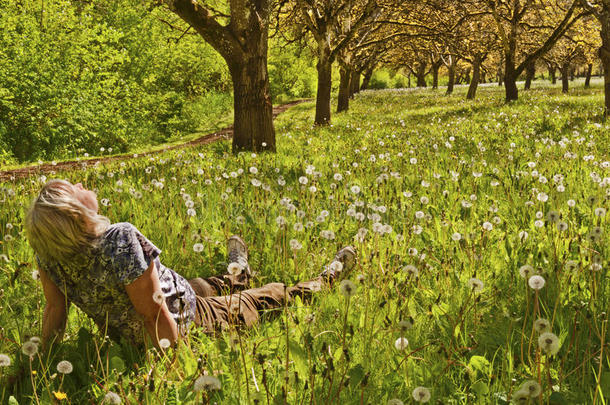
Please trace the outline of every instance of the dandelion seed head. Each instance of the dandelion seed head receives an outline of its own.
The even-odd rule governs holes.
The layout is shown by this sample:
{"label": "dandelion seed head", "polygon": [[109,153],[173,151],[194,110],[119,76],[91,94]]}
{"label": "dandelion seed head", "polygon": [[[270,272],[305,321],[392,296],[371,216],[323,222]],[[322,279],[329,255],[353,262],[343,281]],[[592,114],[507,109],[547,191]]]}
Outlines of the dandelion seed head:
{"label": "dandelion seed head", "polygon": [[73,371],[73,367],[72,363],[66,360],[61,360],[57,365],[57,371],[62,374],[69,374]]}
{"label": "dandelion seed head", "polygon": [[399,337],[394,343],[395,348],[400,351],[404,351],[408,346],[408,340],[404,337]]}
{"label": "dandelion seed head", "polygon": [[346,279],[341,282],[339,287],[341,294],[345,296],[346,298],[350,298],[356,294],[356,285],[351,281]]}
{"label": "dandelion seed head", "polygon": [[35,355],[38,351],[38,344],[30,340],[30,341],[25,342],[22,347],[22,353],[27,356],[31,357]]}
{"label": "dandelion seed head", "polygon": [[431,397],[431,394],[428,388],[420,386],[420,387],[415,388],[412,393],[413,398],[416,402],[425,403],[429,401]]}
{"label": "dandelion seed head", "polygon": [[534,275],[529,278],[528,283],[529,287],[535,290],[539,290],[543,288],[545,284],[545,280],[542,276],[538,275]]}
{"label": "dandelion seed head", "polygon": [[11,365],[11,359],[8,355],[4,354],[0,354],[0,367],[7,367]]}
{"label": "dandelion seed head", "polygon": [[194,392],[205,391],[221,390],[221,383],[219,379],[213,376],[205,375],[197,378],[194,383],[193,388]]}

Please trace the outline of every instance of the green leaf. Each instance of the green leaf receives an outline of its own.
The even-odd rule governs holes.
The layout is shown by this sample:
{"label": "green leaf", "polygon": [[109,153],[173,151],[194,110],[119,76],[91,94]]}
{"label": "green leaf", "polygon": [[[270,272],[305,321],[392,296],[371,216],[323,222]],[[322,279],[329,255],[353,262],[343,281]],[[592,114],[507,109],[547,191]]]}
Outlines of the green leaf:
{"label": "green leaf", "polygon": [[8,403],[8,405],[19,405],[19,404],[15,397],[11,395],[9,398]]}
{"label": "green leaf", "polygon": [[348,373],[348,374],[350,378],[350,385],[353,387],[357,386],[362,380],[364,377],[365,373],[364,369],[361,364],[358,364],[352,368]]}
{"label": "green leaf", "polygon": [[472,356],[469,362],[469,365],[471,368],[484,374],[487,374],[489,369],[490,365],[489,361],[484,357],[475,355],[476,356]]}
{"label": "green leaf", "polygon": [[118,356],[115,356],[111,357],[110,362],[111,368],[116,370],[117,372],[121,373],[125,371],[125,364],[122,358]]}
{"label": "green leaf", "polygon": [[480,396],[484,396],[488,394],[489,393],[489,389],[487,385],[482,381],[477,381],[471,386],[471,390]]}

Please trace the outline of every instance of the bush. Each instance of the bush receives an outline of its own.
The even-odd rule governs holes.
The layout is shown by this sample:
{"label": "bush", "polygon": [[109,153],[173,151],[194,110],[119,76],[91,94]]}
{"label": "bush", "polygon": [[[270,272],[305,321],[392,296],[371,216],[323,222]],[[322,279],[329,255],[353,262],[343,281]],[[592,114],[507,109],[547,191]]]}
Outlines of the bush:
{"label": "bush", "polygon": [[200,123],[199,118],[187,113],[187,106],[193,99],[214,90],[227,92],[228,76],[223,60],[197,36],[187,36],[176,43],[167,27],[158,20],[161,9],[150,10],[123,0],[108,2],[97,0],[85,4],[61,0],[45,2],[45,19],[40,22],[40,3],[31,1],[15,2],[0,0],[3,16],[0,23],[0,149],[21,161],[73,156],[79,151],[94,153],[102,146],[120,152],[139,145],[161,142],[177,134],[193,131]]}

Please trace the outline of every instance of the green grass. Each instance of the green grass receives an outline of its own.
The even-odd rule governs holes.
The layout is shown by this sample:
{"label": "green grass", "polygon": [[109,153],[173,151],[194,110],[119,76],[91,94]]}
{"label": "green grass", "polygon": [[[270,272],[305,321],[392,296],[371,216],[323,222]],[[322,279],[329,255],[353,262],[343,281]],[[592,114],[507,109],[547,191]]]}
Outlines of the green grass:
{"label": "green grass", "polygon": [[[297,300],[279,318],[239,332],[242,340],[235,346],[235,329],[215,338],[194,331],[175,351],[137,353],[128,347],[103,341],[90,321],[75,308],[71,308],[66,339],[50,356],[35,356],[31,362],[21,352],[21,344],[40,333],[44,300],[39,282],[32,280],[33,254],[24,237],[22,225],[25,209],[45,179],[31,178],[1,185],[0,235],[2,239],[0,265],[0,353],[7,353],[13,364],[0,369],[0,402],[5,403],[11,394],[22,403],[33,402],[32,380],[42,403],[49,403],[54,391],[65,392],[70,403],[99,403],[109,390],[118,393],[125,403],[254,403],[282,403],[284,391],[290,404],[362,403],[383,404],[394,397],[413,404],[412,390],[420,385],[429,388],[433,403],[501,404],[511,400],[523,381],[532,379],[542,383],[542,403],[593,403],[599,380],[598,405],[610,394],[610,364],[606,345],[608,303],[608,217],[595,214],[609,209],[610,159],[609,126],[601,121],[602,94],[598,81],[592,89],[575,88],[569,96],[540,83],[514,103],[503,104],[503,90],[494,85],[480,88],[476,101],[464,101],[466,88],[458,87],[455,94],[446,98],[442,90],[365,92],[358,95],[347,113],[333,115],[333,126],[313,129],[314,103],[301,104],[280,115],[276,122],[278,154],[231,156],[229,141],[89,169],[54,175],[98,190],[99,199],[109,199],[99,210],[114,222],[129,221],[163,250],[162,263],[188,277],[211,275],[225,268],[224,240],[236,232],[248,242],[256,286],[273,281],[292,283],[315,276],[341,246],[353,243],[361,259],[351,278],[359,288],[349,300],[336,289],[321,291],[311,303]],[[537,318],[547,318],[561,345],[556,356],[543,355],[532,325]],[[218,375],[223,389],[209,393],[194,393],[191,383],[204,372]],[[520,267],[527,264],[546,279],[546,285],[536,293],[519,274]],[[54,371],[61,359],[70,359],[76,371],[63,377]],[[187,193],[194,201],[197,214],[189,218],[182,194]],[[394,347],[399,336],[409,340],[404,352]],[[290,252],[289,241],[296,238],[304,248]],[[482,291],[471,289],[474,277],[484,284]],[[560,231],[553,219],[558,215],[568,230]],[[564,269],[568,259],[579,263],[574,271]],[[197,240],[206,246],[200,254],[192,250]],[[333,230],[335,239],[322,238],[323,230]],[[277,227],[277,216],[286,218],[287,227]],[[294,231],[294,223],[305,224],[303,232]],[[254,188],[251,179],[259,179],[264,186]],[[591,236],[598,226],[602,237]]]}

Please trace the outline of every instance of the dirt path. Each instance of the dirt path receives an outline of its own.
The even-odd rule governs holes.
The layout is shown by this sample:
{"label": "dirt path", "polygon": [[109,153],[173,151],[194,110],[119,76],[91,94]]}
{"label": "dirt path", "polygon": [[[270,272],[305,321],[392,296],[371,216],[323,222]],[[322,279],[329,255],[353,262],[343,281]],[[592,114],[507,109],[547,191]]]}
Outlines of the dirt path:
{"label": "dirt path", "polygon": [[[120,155],[88,159],[79,161],[74,160],[59,162],[55,165],[48,163],[39,164],[6,171],[0,171],[0,181],[11,181],[33,175],[47,174],[53,171],[60,171],[69,170],[86,166],[92,166],[98,162],[104,162],[130,159],[134,158],[133,152]],[[169,150],[178,149],[211,143],[223,139],[231,139],[233,132],[233,127],[231,126],[210,134],[208,134],[185,143],[171,146],[161,149],[137,154],[138,157],[158,154]],[[303,99],[277,106],[273,108],[273,116],[274,118],[291,107],[311,100],[307,99]]]}

